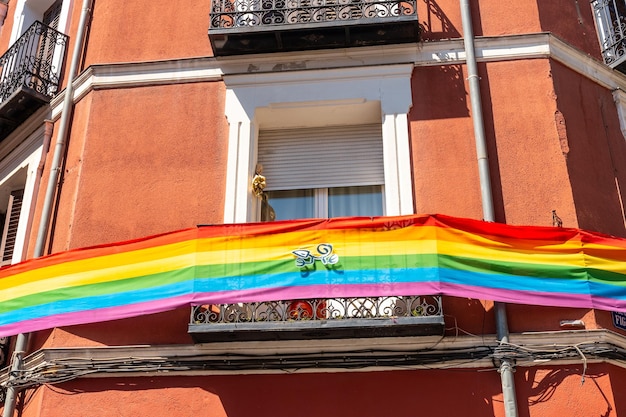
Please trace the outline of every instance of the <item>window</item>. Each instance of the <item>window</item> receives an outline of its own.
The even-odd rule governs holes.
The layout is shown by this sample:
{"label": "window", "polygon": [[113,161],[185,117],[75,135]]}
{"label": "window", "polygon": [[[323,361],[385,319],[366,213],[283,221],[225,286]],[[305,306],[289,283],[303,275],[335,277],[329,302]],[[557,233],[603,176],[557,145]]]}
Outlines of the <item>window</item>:
{"label": "window", "polygon": [[41,126],[28,136],[24,135],[19,146],[11,150],[7,149],[9,143],[0,144],[0,229],[2,234],[0,238],[0,267],[22,261],[24,258],[35,196],[38,185],[38,168],[42,158],[44,126]]}
{"label": "window", "polygon": [[[2,101],[8,100],[16,90],[23,88],[51,97],[58,91],[61,77],[67,37],[59,31],[64,21],[62,17],[63,2],[59,0],[22,0],[17,2],[10,42],[11,46],[4,52],[3,57],[5,64],[1,69],[0,79],[3,88]],[[14,122],[20,124],[29,114],[25,114],[23,118]],[[41,97],[35,96],[37,102],[41,105]]]}
{"label": "window", "polygon": [[[45,29],[48,35],[43,37],[38,48],[38,61],[42,63],[41,74],[39,75],[45,79],[53,80],[56,76],[55,73],[54,64],[47,68],[48,63],[55,63],[58,65],[60,57],[61,56],[55,57],[55,53],[59,55],[59,48],[54,48],[59,41],[59,40],[53,31]],[[42,24],[58,32],[62,6],[62,0],[56,0],[43,14],[42,19]],[[53,91],[47,91],[50,95],[56,93],[56,89]],[[59,82],[55,80],[57,84]]]}
{"label": "window", "polygon": [[[348,68],[225,75],[226,93],[225,113],[229,124],[229,137],[224,222],[231,223],[265,220],[316,217],[367,216],[412,214],[414,210],[410,158],[408,112],[412,102],[411,86],[412,64]],[[332,309],[337,307],[332,300],[306,301],[304,309],[296,300],[275,303],[278,310],[303,319],[321,306]],[[265,189],[270,208],[261,204],[263,200],[256,197],[252,185],[257,166],[261,164],[266,181]],[[380,306],[381,311],[398,300],[391,297]]]}
{"label": "window", "polygon": [[36,21],[40,21],[58,31],[64,32],[69,8],[69,2],[64,2],[61,0],[17,0],[15,8],[15,13],[14,22],[11,34],[10,44],[12,44]]}
{"label": "window", "polygon": [[341,187],[272,191],[266,192],[268,206],[261,208],[261,221],[283,220],[303,218],[325,218],[355,216],[363,216],[370,217],[383,215],[382,186],[360,186],[356,187]]}
{"label": "window", "polygon": [[0,213],[0,218],[2,221],[2,228],[3,230],[0,245],[0,265],[5,266],[3,265],[11,264],[13,257],[17,237],[17,233],[22,206],[24,190],[22,189],[9,191],[7,204],[5,205],[3,200],[0,207],[5,207],[5,212]]}
{"label": "window", "polygon": [[303,218],[322,218],[352,216],[383,216],[383,196],[384,174],[381,124],[371,125],[338,126],[318,128],[266,130],[259,133],[258,161],[266,178],[265,198],[261,208],[261,221]]}
{"label": "window", "polygon": [[[284,218],[395,215],[413,214],[413,200],[407,115],[412,101],[410,82],[413,66],[408,64],[322,70],[290,71],[261,74],[254,73],[223,76],[227,88],[225,112],[230,126],[224,223],[258,221],[271,215],[266,211],[262,214],[260,200],[253,195],[251,183],[258,163],[262,165],[267,184],[268,197],[277,219]],[[360,207],[356,212],[351,208],[356,205]],[[267,152],[285,153],[279,156]]]}

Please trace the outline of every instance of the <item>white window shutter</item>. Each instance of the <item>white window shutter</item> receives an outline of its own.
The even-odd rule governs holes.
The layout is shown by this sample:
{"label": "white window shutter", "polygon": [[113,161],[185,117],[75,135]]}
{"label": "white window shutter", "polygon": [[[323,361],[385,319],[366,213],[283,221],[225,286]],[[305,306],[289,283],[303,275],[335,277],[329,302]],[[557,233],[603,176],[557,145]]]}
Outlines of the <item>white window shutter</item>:
{"label": "white window shutter", "polygon": [[2,237],[0,244],[0,252],[1,256],[0,261],[0,265],[6,265],[11,263],[16,241],[18,224],[22,206],[24,190],[18,190],[11,192],[9,199],[3,230]]}
{"label": "white window shutter", "polygon": [[384,177],[382,131],[380,124],[365,125],[273,130],[264,130],[259,133],[258,161],[263,167],[263,173],[267,182],[266,191],[369,185],[384,185]]}

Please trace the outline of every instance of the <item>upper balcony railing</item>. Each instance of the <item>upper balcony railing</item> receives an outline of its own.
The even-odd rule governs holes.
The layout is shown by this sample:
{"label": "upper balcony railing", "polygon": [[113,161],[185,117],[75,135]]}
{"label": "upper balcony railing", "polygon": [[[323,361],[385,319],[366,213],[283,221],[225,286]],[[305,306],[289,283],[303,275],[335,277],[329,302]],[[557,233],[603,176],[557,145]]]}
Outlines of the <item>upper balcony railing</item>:
{"label": "upper balcony railing", "polygon": [[626,0],[592,0],[592,5],[604,61],[608,65],[621,71],[626,73]]}
{"label": "upper balcony railing", "polygon": [[27,30],[0,58],[0,140],[7,136],[12,130],[53,97],[59,90],[61,68],[64,58],[68,37],[60,32],[37,21],[30,26]]}
{"label": "upper balcony railing", "polygon": [[416,0],[213,0],[210,20],[209,35],[215,55],[228,55],[341,47],[375,45],[392,43],[415,42],[419,37],[419,27],[416,10]]}
{"label": "upper balcony railing", "polygon": [[257,340],[305,339],[317,339],[359,337],[391,337],[442,334],[443,328],[443,314],[441,296],[403,296],[401,297],[379,297],[343,298],[281,301],[193,306],[191,311],[189,331],[196,341],[203,342]]}

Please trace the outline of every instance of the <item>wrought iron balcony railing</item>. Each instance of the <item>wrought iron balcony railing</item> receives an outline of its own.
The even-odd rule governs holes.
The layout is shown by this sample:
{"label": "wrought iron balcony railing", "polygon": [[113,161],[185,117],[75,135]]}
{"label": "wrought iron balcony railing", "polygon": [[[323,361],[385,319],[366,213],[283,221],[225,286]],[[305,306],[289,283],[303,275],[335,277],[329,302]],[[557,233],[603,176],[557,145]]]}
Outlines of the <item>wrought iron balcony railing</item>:
{"label": "wrought iron balcony railing", "polygon": [[211,305],[200,305],[192,307],[189,330],[197,341],[257,340],[362,337],[409,336],[428,334],[442,334],[443,318],[441,296],[403,296],[401,297],[376,297],[319,299]]}
{"label": "wrought iron balcony railing", "polygon": [[355,46],[418,41],[419,29],[416,11],[416,0],[213,0],[210,21],[209,34],[215,55],[229,55],[236,54]]}
{"label": "wrought iron balcony railing", "polygon": [[592,5],[604,61],[608,65],[621,71],[626,72],[626,0],[592,0]]}
{"label": "wrought iron balcony railing", "polygon": [[60,32],[37,21],[31,25],[21,37],[0,57],[0,139],[4,138],[11,131],[58,92],[61,73],[61,66],[64,60],[65,51],[68,37]]}
{"label": "wrought iron balcony railing", "polygon": [[51,98],[59,89],[60,68],[54,66],[54,57],[64,57],[67,40],[67,36],[37,21],[31,25],[27,31],[0,57],[0,65],[2,69],[0,75],[0,101],[4,101],[22,85]]}

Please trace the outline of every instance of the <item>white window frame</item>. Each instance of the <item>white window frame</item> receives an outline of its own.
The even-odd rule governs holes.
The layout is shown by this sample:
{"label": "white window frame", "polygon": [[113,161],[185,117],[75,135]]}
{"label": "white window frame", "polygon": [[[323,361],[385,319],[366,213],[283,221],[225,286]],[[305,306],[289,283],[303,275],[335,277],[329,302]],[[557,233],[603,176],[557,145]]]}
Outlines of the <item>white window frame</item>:
{"label": "white window frame", "polygon": [[[10,39],[11,46],[36,20],[41,21],[45,12],[54,2],[54,0],[18,0],[15,4],[15,8],[14,19]],[[59,21],[58,31],[62,33],[66,33],[69,10],[71,1],[63,0]]]}
{"label": "white window frame", "polygon": [[256,146],[259,129],[309,127],[378,122],[382,123],[384,178],[384,213],[389,216],[414,214],[407,115],[412,104],[411,79],[413,64],[395,65],[321,70],[229,75],[223,77],[227,88],[226,95],[225,112],[229,125],[229,137],[224,216],[224,223],[242,223],[258,220],[257,199],[252,197],[251,184],[256,164]]}
{"label": "white window frame", "polygon": [[39,179],[37,175],[38,167],[41,162],[43,150],[44,126],[41,126],[14,150],[0,161],[0,188],[5,187],[14,188],[13,180],[18,172],[24,169],[26,170],[26,178],[23,184],[24,194],[19,219],[16,238],[11,263],[18,263],[25,259],[26,251],[27,238],[30,232],[32,218],[34,210],[34,203],[36,196],[36,192],[39,185]]}
{"label": "white window frame", "polygon": [[[330,190],[336,187],[325,187],[323,188],[312,188],[308,190],[313,192],[313,205],[312,216],[307,217],[303,216],[298,218],[330,218]],[[378,187],[383,200],[384,201],[384,185],[373,185],[373,187]],[[260,212],[255,218],[261,221],[268,221],[261,218]],[[355,216],[365,216],[369,214],[351,214]],[[272,203],[271,198],[268,198],[268,202],[271,207]],[[357,186],[346,186],[345,188],[359,187]],[[290,190],[290,191],[303,190],[303,189]],[[257,212],[262,208],[259,206]],[[269,195],[272,191],[266,192]],[[280,190],[272,190],[276,192]],[[274,205],[273,209],[276,208]],[[384,207],[382,207],[383,211]]]}

